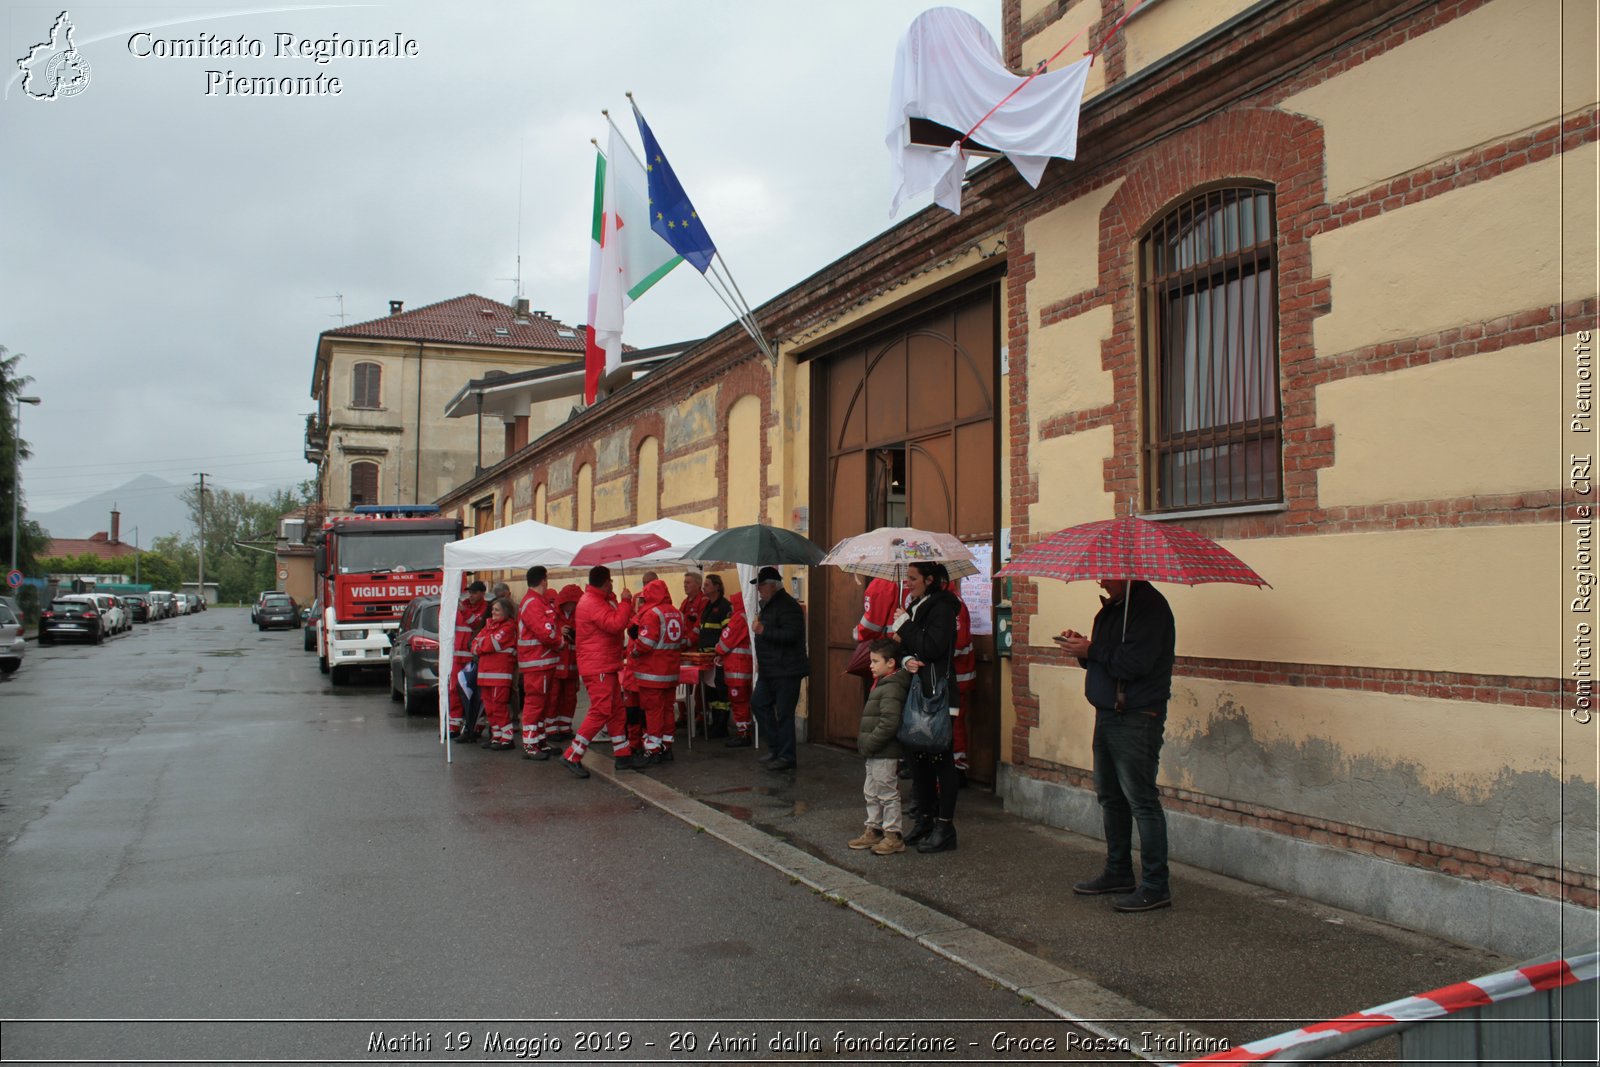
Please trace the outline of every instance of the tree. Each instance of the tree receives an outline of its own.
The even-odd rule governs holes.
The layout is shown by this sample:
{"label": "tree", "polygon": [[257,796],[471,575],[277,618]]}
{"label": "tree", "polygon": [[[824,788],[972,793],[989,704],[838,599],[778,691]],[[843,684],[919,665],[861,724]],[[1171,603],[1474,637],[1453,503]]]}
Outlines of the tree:
{"label": "tree", "polygon": [[[276,541],[278,519],[306,503],[303,484],[300,492],[280,489],[263,501],[242,493],[208,487],[205,494],[204,528],[206,580],[217,582],[219,599],[226,601],[244,601],[252,599],[257,591],[275,587],[275,555],[263,550]],[[197,536],[192,535],[182,541],[182,554],[176,553],[166,539],[158,539],[154,546],[177,561],[189,581],[198,573],[199,556]],[[189,508],[196,535],[201,525],[200,493],[197,485],[181,494]],[[246,547],[240,542],[255,542],[254,547]]]}
{"label": "tree", "polygon": [[[5,529],[0,541],[5,547],[4,563],[9,563],[13,554],[11,536],[13,507],[21,516],[26,513],[25,495],[21,493],[16,477],[19,459],[30,459],[31,453],[26,441],[18,436],[16,423],[17,399],[34,379],[20,373],[19,366],[25,354],[8,355],[8,349],[0,344],[0,403],[5,411],[0,417],[0,521]],[[15,555],[19,569],[30,574],[38,572],[38,556],[48,544],[48,535],[35,521],[27,520],[19,524]]]}

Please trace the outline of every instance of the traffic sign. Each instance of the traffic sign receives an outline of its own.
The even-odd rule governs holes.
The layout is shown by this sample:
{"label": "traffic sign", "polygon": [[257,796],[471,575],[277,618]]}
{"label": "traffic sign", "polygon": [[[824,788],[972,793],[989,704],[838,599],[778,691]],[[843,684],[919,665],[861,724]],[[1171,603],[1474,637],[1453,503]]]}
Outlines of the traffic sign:
{"label": "traffic sign", "polygon": [[7,575],[6,580],[9,587],[14,589],[20,587],[23,582],[23,575],[21,571],[13,569]]}

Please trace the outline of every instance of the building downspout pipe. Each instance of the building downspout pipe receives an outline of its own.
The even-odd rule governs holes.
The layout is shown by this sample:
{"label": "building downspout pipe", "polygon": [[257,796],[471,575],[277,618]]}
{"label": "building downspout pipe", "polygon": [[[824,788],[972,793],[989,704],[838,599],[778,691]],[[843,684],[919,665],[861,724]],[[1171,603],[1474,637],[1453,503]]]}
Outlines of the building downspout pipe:
{"label": "building downspout pipe", "polygon": [[482,418],[483,394],[481,390],[476,394],[477,404],[477,457],[475,469],[475,475],[481,475],[483,471],[482,458]]}
{"label": "building downspout pipe", "polygon": [[418,355],[415,440],[414,461],[414,479],[413,504],[420,503],[420,442],[422,426],[424,342],[418,341]]}

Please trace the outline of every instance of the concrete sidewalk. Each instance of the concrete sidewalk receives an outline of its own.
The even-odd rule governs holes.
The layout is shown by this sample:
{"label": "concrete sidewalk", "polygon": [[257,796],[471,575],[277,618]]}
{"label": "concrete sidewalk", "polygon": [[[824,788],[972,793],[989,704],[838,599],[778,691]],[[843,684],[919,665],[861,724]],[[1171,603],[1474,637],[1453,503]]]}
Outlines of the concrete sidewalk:
{"label": "concrete sidewalk", "polygon": [[[802,745],[799,771],[776,775],[759,767],[757,749],[731,749],[701,738],[690,747],[680,738],[675,762],[641,773],[614,774],[606,757],[587,760],[591,770],[875,921],[883,923],[1090,1031],[1128,1038],[1153,1030],[1150,1058],[1178,1062],[1204,1054],[1203,1038],[1224,1038],[1231,1046],[1501,969],[1515,961],[1183,865],[1173,867],[1174,908],[1141,914],[1116,914],[1107,898],[1075,896],[1070,885],[1101,870],[1103,843],[1006,814],[990,791],[975,786],[963,790],[956,814],[960,848],[949,853],[878,856],[845,847],[863,825],[862,762],[854,754],[818,745]],[[1379,1057],[1393,1044],[1375,1043],[1360,1051]]]}

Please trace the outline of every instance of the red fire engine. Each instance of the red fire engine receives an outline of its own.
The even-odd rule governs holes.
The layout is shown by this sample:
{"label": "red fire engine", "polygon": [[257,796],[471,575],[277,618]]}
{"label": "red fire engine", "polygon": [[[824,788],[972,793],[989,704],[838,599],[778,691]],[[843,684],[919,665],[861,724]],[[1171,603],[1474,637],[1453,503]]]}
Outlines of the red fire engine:
{"label": "red fire engine", "polygon": [[392,638],[404,606],[415,596],[440,596],[443,573],[443,546],[462,537],[462,521],[440,516],[435,505],[372,505],[357,507],[355,516],[330,519],[314,537],[316,585],[321,607],[317,641],[321,669],[335,685],[346,683],[351,673],[362,668],[388,666]]}

